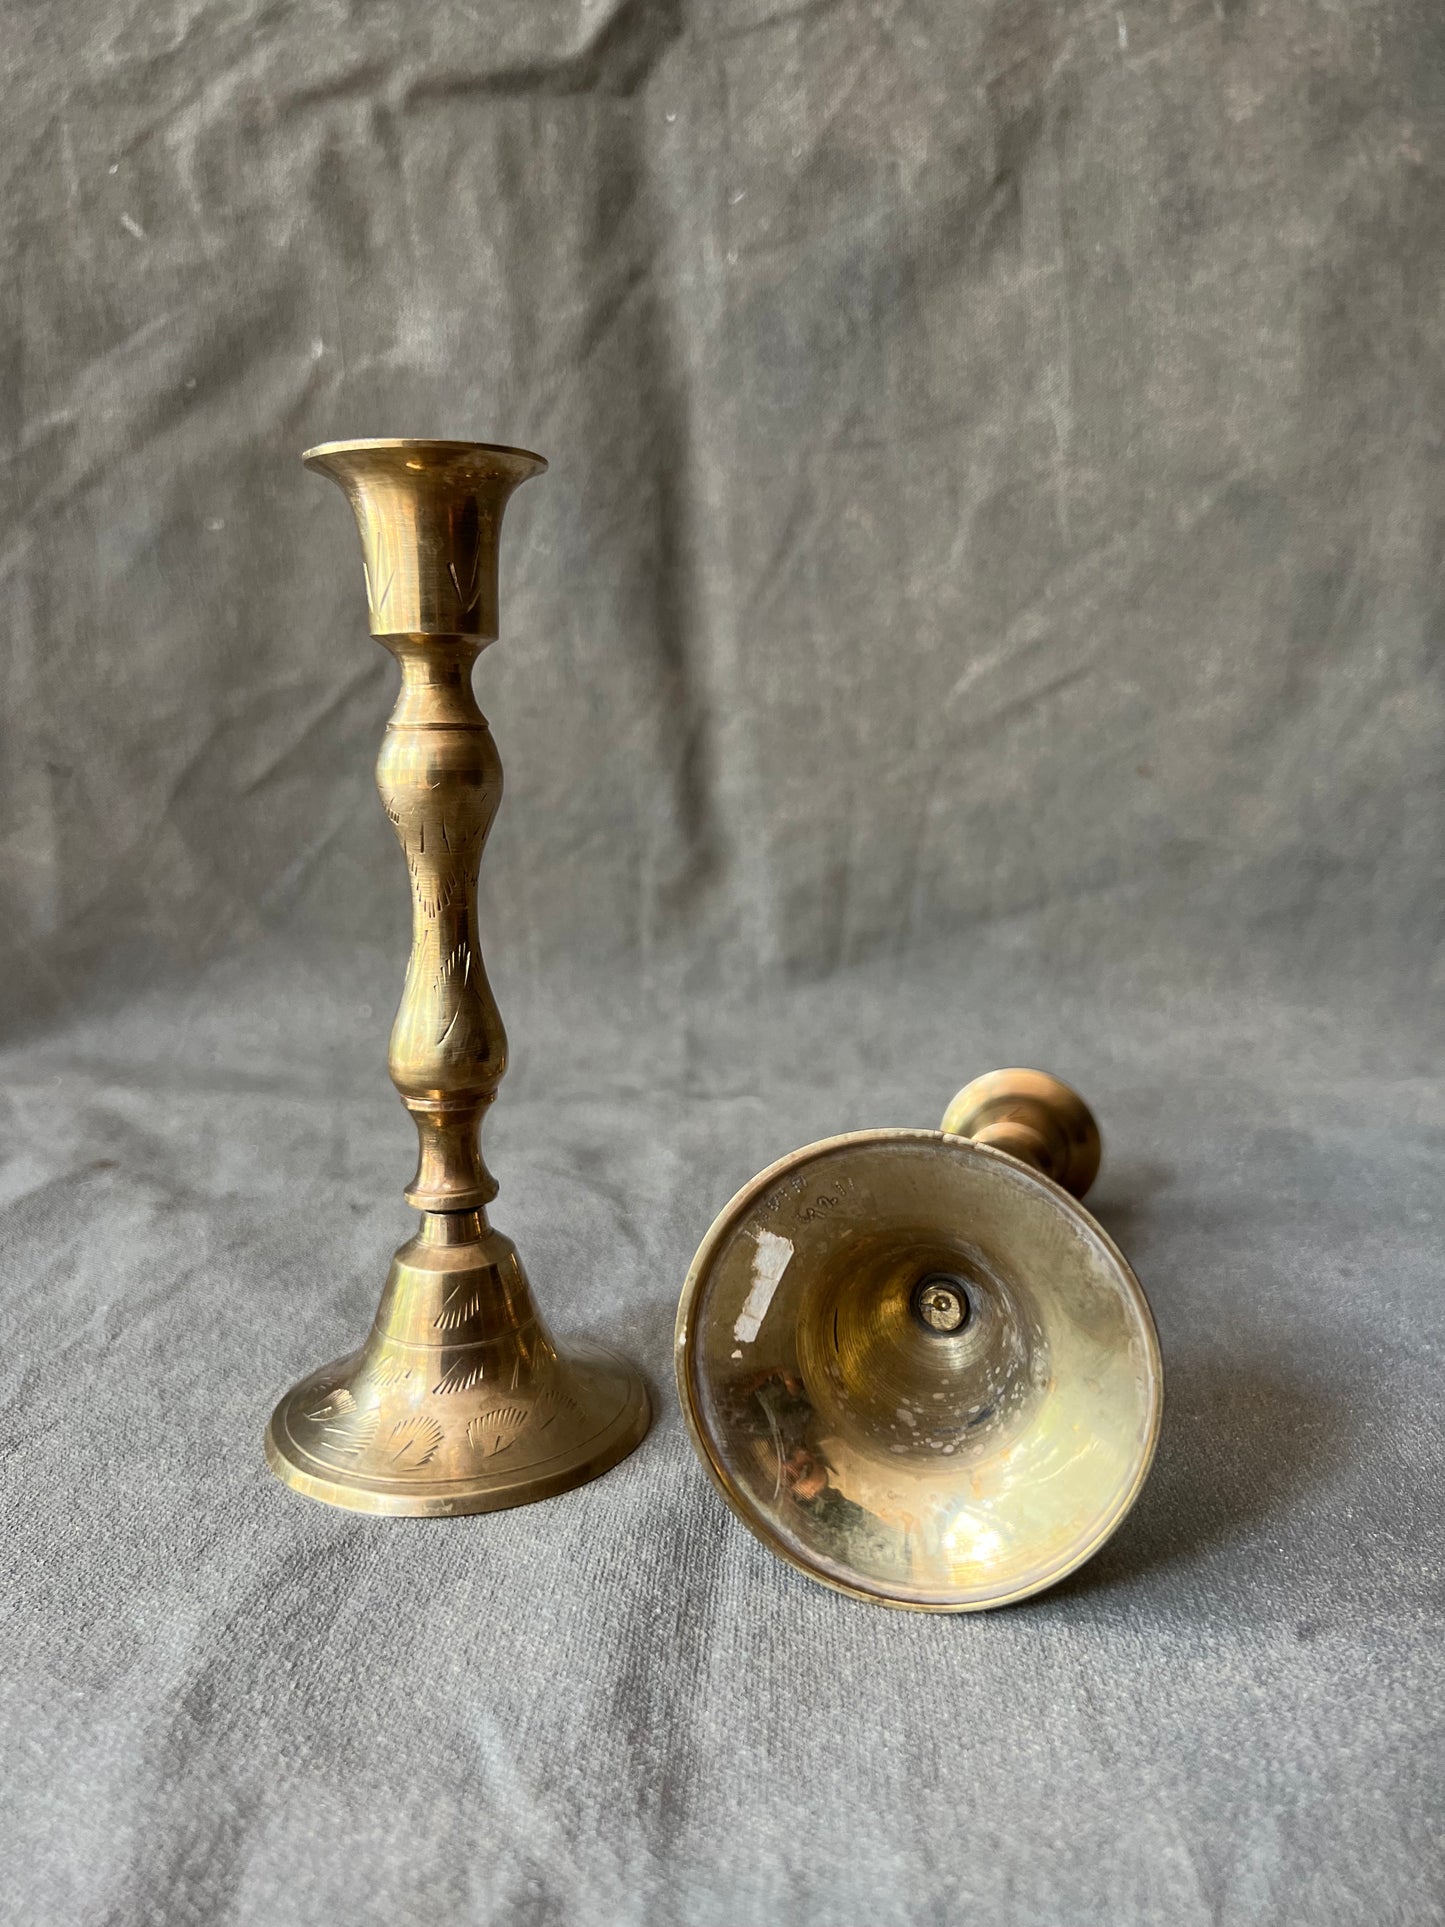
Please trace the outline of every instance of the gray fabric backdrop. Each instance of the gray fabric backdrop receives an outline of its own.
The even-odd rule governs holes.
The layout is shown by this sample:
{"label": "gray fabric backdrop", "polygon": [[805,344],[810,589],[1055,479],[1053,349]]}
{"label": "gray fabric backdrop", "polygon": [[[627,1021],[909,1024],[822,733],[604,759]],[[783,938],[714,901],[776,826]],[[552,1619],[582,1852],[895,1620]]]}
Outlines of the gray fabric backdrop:
{"label": "gray fabric backdrop", "polygon": [[[1435,0],[873,0],[285,4],[285,0],[7,0],[0,98],[4,985],[0,1487],[9,1575],[0,1596],[0,1916],[16,1922],[902,1924],[1423,1922],[1445,1917],[1442,1569],[1440,883],[1445,32]],[[854,1125],[931,1122],[964,1076],[1009,1060],[1051,1064],[1096,1100],[1108,1142],[1097,1206],[1151,1290],[1171,1379],[1159,1465],[1131,1523],[1083,1575],[1022,1609],[954,1622],[883,1615],[818,1589],[764,1555],[715,1500],[688,1450],[668,1379],[672,1304],[696,1240],[735,1185],[795,1143]],[[411,1134],[381,1067],[406,941],[405,873],[370,782],[393,669],[365,635],[356,539],[341,499],[296,461],[312,440],[391,432],[515,439],[553,461],[508,516],[501,641],[478,668],[509,784],[485,866],[486,950],[516,1053],[494,1122],[500,1205],[555,1324],[613,1338],[647,1364],[660,1416],[642,1451],[595,1486],[526,1512],[444,1525],[361,1521],[295,1499],[266,1477],[258,1434],[281,1388],[361,1335],[406,1214]]]}

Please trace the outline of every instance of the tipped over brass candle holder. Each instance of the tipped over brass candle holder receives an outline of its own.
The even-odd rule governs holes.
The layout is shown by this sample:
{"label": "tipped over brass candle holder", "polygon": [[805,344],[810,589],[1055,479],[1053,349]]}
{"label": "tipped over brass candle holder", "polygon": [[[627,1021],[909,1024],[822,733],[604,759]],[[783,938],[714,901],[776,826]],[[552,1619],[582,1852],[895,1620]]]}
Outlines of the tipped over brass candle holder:
{"label": "tipped over brass candle holder", "polygon": [[541,1319],[516,1247],[487,1221],[498,1188],[481,1154],[480,1129],[506,1066],[506,1039],[483,965],[477,921],[477,867],[503,789],[500,759],[471,687],[474,658],[497,634],[498,542],[505,504],[515,488],[547,467],[543,458],[517,448],[450,441],[389,440],[333,443],[309,450],[303,460],[345,489],[361,534],[371,631],[399,662],[402,685],[377,764],[377,788],[405,855],[411,882],[414,936],[403,996],[391,1035],[389,1072],[419,1132],[419,1162],[405,1198],[423,1215],[420,1230],[396,1252],[374,1324],[362,1348],[303,1379],[276,1406],[265,1436],[267,1461],[283,1482],[321,1501],[365,1512],[434,1516],[489,1511],[547,1497],[597,1476],[626,1456],[647,1432],[651,1409],[642,1379],[629,1364],[599,1346],[555,1343]]}
{"label": "tipped over brass candle holder", "polygon": [[1080,1202],[1099,1168],[1101,1139],[1093,1115],[1075,1091],[1043,1072],[1010,1068],[973,1081],[954,1097],[940,1128],[858,1131],[807,1146],[769,1167],[734,1196],[703,1239],[683,1289],[675,1334],[678,1387],[697,1453],[727,1503],[765,1546],[821,1583],[873,1603],[937,1612],[968,1612],[1012,1602],[1054,1584],[1095,1553],[1128,1513],[1150,1470],[1162,1412],[1162,1369],[1150,1308],[1125,1258]]}

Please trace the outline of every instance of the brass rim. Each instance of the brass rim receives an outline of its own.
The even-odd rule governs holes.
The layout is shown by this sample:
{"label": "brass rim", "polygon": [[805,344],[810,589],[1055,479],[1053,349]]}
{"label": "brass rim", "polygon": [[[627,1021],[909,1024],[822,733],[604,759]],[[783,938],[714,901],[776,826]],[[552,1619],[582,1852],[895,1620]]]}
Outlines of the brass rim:
{"label": "brass rim", "polygon": [[[1164,1395],[1162,1358],[1151,1308],[1135,1273],[1113,1239],[1067,1190],[1023,1161],[989,1145],[923,1128],[884,1128],[835,1135],[806,1145],[771,1164],[740,1188],[717,1215],[698,1248],[682,1288],[674,1333],[674,1363],[680,1403],[693,1446],[711,1481],[733,1513],[768,1550],[813,1581],[851,1598],[896,1610],[944,1614],[984,1611],[1012,1604],[1053,1587],[1096,1556],[1130,1513],[1152,1468],[1162,1422]],[[1148,1353],[1149,1422],[1135,1472],[1098,1531],[1077,1552],[1023,1586],[985,1598],[960,1602],[906,1599],[875,1588],[851,1584],[800,1556],[760,1516],[737,1489],[719,1459],[698,1408],[694,1308],[719,1246],[759,1196],[811,1161],[845,1148],[904,1142],[946,1143],[1020,1172],[1054,1198],[1065,1211],[1082,1220],[1113,1261],[1136,1316]]]}
{"label": "brass rim", "polygon": [[304,464],[331,455],[371,450],[402,449],[424,450],[455,454],[468,453],[514,457],[535,465],[537,475],[549,468],[548,460],[531,450],[514,445],[440,438],[384,437],[335,440],[314,446],[304,451],[301,458]]}

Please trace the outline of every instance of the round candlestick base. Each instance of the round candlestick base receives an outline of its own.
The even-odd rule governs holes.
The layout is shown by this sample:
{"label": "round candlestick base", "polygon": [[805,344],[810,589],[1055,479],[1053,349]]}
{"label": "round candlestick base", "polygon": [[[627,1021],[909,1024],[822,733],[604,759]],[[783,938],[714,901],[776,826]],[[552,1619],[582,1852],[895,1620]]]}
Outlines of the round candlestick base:
{"label": "round candlestick base", "polygon": [[549,1345],[545,1362],[516,1388],[486,1382],[460,1392],[385,1383],[370,1348],[337,1361],[294,1386],[277,1405],[264,1436],[267,1462],[283,1483],[319,1501],[357,1511],[394,1516],[443,1517],[506,1509],[561,1493],[600,1476],[631,1453],[650,1426],[650,1402],[642,1378],[626,1361],[602,1347],[581,1343],[560,1352]]}

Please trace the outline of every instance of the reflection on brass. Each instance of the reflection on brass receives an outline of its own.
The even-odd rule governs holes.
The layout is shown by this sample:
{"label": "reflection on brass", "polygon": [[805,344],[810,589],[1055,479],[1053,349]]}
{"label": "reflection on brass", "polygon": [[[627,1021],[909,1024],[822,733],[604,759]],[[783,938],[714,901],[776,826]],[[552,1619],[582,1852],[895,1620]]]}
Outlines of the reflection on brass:
{"label": "reflection on brass", "polygon": [[640,1377],[627,1363],[596,1346],[556,1346],[540,1317],[514,1244],[487,1222],[497,1187],[481,1155],[480,1128],[506,1066],[506,1040],[483,966],[477,923],[477,871],[502,788],[501,760],[471,687],[474,658],[497,634],[497,542],[508,496],[547,464],[523,450],[478,444],[404,440],[329,444],[309,451],[304,461],[345,489],[360,529],[371,630],[400,664],[401,688],[377,764],[378,789],[407,861],[413,902],[413,947],[389,1051],[389,1072],[417,1128],[420,1158],[406,1198],[423,1215],[419,1232],[396,1252],[373,1327],[361,1349],[310,1375],[280,1400],[266,1432],[267,1459],[281,1480],[319,1500],[362,1511],[435,1516],[492,1510],[546,1497],[597,1476],[632,1451],[647,1431],[650,1405]]}
{"label": "reflection on brass", "polygon": [[731,1199],[703,1240],[684,1285],[675,1334],[679,1395],[700,1457],[725,1500],[764,1545],[815,1579],[862,1600],[919,1610],[960,1613],[1004,1604],[1049,1587],[1088,1559],[1118,1526],[1142,1488],[1155,1450],[1162,1408],[1162,1370],[1153,1321],[1141,1287],[1117,1248],[1078,1201],[1099,1169],[1100,1137],[1088,1106],[1059,1080],[1032,1070],[1003,1070],[974,1081],[953,1099],[940,1132],[892,1128],[842,1135],[800,1149],[763,1172]]}

